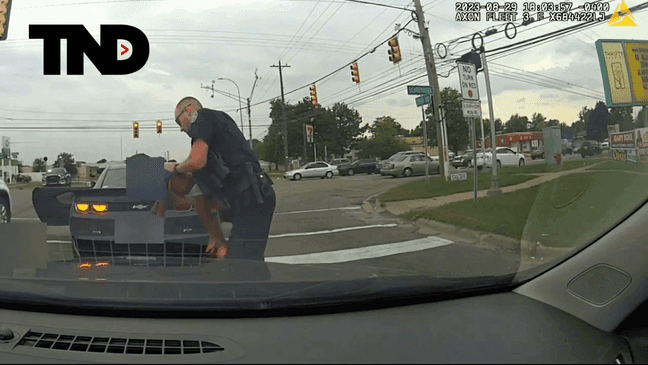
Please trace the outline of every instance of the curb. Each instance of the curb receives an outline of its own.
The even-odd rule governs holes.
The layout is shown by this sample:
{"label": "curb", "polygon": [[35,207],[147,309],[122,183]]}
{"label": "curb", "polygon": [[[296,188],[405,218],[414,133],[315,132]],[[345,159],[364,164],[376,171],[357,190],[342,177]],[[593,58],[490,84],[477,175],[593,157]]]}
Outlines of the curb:
{"label": "curb", "polygon": [[430,220],[424,218],[420,218],[414,222],[417,226],[440,231],[438,234],[447,234],[458,238],[468,243],[472,243],[485,248],[507,251],[520,255],[525,258],[541,260],[550,260],[563,255],[573,252],[574,248],[560,248],[543,246],[539,243],[533,243],[525,240],[521,240],[508,237],[489,232],[478,231],[441,222]]}

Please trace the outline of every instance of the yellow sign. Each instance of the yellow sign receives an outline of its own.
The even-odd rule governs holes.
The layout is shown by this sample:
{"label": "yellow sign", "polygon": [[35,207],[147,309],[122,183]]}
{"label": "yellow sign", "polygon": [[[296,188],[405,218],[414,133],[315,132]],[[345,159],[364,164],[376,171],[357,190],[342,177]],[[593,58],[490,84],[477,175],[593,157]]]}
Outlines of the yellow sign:
{"label": "yellow sign", "polygon": [[632,103],[632,95],[628,78],[628,72],[624,55],[623,48],[620,42],[615,42],[613,43],[603,43],[602,47],[604,54],[605,65],[607,70],[608,79],[612,103],[617,104],[628,103]]}
{"label": "yellow sign", "polygon": [[[616,8],[614,12],[608,22],[609,26],[636,26],[633,15],[630,13],[629,9],[623,0],[621,2]],[[619,12],[623,13],[623,16],[620,15]]]}
{"label": "yellow sign", "polygon": [[648,102],[648,43],[625,43],[628,63],[630,71],[630,76],[632,81],[635,101]]}

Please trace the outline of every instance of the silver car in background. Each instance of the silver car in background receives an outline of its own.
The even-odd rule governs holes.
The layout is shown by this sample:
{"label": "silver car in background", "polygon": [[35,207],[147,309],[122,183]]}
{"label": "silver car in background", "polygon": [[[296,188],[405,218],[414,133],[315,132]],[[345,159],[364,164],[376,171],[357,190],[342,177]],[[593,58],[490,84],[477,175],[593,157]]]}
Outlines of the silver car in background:
{"label": "silver car in background", "polygon": [[423,154],[403,154],[384,164],[380,171],[381,176],[390,175],[394,177],[402,176],[407,177],[415,175],[421,175],[425,174],[426,168],[426,160],[427,162],[429,173],[438,174],[440,173],[439,161],[426,156]]}
{"label": "silver car in background", "polygon": [[284,178],[294,180],[300,180],[303,178],[310,178],[314,177],[325,178],[331,178],[334,176],[340,175],[336,165],[332,165],[325,162],[320,161],[318,162],[312,162],[305,165],[297,169],[291,170],[284,173]]}

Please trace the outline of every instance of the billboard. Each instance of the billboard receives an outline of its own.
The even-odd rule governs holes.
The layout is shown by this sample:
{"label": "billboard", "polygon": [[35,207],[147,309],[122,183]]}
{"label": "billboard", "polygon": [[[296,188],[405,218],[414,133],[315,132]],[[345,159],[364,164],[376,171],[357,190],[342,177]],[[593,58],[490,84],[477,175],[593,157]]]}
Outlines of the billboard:
{"label": "billboard", "polygon": [[648,128],[637,128],[639,129],[635,129],[636,133],[636,145],[639,151],[639,155],[643,156],[648,155]]}
{"label": "billboard", "polygon": [[634,131],[627,131],[629,132],[613,133],[610,136],[610,145],[612,149],[620,148],[624,149],[631,148],[636,148],[635,144],[634,135]]}
{"label": "billboard", "polygon": [[624,106],[637,106],[648,105],[648,59],[648,41],[642,40],[601,39],[594,42],[598,55],[606,99],[607,107]]}

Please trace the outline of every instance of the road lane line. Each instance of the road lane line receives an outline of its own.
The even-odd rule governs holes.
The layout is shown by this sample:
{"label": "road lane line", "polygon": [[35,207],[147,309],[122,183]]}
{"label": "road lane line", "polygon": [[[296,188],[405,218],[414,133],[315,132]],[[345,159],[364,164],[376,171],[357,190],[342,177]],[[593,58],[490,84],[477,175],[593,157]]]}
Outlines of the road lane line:
{"label": "road lane line", "polygon": [[38,218],[11,218],[12,222],[14,220],[21,220],[36,221],[40,221],[40,219]]}
{"label": "road lane line", "polygon": [[337,210],[350,210],[361,209],[361,207],[357,206],[352,207],[329,208],[323,209],[310,210],[298,211],[282,212],[274,213],[274,215],[295,214],[307,213],[314,212],[330,211]]}
{"label": "road lane line", "polygon": [[378,228],[395,227],[399,225],[395,223],[390,224],[383,224],[362,226],[358,226],[341,228],[329,230],[309,232],[291,233],[282,234],[278,235],[270,235],[269,238],[293,237],[298,236],[304,236],[333,233],[347,231],[361,229],[374,228]]}
{"label": "road lane line", "polygon": [[323,252],[299,255],[283,256],[266,257],[265,261],[268,262],[290,264],[325,264],[340,263],[382,257],[405,253],[420,251],[452,244],[454,242],[435,236],[430,236],[423,238],[402,242],[378,245],[359,248]]}

